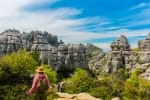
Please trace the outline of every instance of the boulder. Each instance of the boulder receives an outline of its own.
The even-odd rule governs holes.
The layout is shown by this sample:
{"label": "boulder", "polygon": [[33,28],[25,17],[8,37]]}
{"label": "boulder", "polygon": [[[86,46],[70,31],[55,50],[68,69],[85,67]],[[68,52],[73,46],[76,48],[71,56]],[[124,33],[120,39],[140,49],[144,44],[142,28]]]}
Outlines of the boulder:
{"label": "boulder", "polygon": [[73,95],[66,93],[57,93],[60,98],[54,99],[57,100],[101,100],[103,99],[96,98],[87,93],[71,94]]}

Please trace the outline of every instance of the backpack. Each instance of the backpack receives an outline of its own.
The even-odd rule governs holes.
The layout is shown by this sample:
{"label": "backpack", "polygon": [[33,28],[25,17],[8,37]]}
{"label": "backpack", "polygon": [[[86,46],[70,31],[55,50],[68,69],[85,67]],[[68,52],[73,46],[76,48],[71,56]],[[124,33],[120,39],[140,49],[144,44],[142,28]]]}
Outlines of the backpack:
{"label": "backpack", "polygon": [[38,93],[42,93],[46,92],[47,89],[47,85],[45,81],[45,78],[41,78],[38,85],[37,90]]}

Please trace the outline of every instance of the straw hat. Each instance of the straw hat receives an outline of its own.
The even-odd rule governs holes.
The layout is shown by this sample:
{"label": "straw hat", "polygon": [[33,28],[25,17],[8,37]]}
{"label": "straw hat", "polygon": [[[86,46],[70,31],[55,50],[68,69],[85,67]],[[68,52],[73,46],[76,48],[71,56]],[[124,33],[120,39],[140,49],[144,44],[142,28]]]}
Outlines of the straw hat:
{"label": "straw hat", "polygon": [[39,72],[44,72],[44,70],[42,66],[39,67],[34,71]]}

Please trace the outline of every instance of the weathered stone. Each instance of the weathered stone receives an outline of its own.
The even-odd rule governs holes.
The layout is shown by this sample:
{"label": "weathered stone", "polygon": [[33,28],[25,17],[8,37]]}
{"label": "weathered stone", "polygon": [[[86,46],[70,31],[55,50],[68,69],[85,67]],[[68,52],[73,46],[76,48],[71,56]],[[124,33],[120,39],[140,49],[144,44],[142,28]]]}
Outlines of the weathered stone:
{"label": "weathered stone", "polygon": [[106,65],[107,72],[113,72],[124,66],[129,65],[133,66],[135,65],[137,61],[137,57],[135,53],[131,51],[130,46],[127,39],[124,35],[121,35],[117,41],[113,41],[110,46],[111,48],[111,50],[109,54],[108,55],[108,61],[109,59],[107,66]]}
{"label": "weathered stone", "polygon": [[39,60],[40,60],[42,64],[48,64],[48,61],[49,57],[48,59],[49,55],[48,57],[49,52],[51,52],[53,47],[49,44],[48,44],[47,40],[46,40],[41,36],[37,36],[32,45],[31,50],[32,51],[38,52],[39,56]]}
{"label": "weathered stone", "polygon": [[36,37],[37,39],[40,35],[41,36],[45,39],[44,40],[48,42],[48,44],[49,44],[56,47],[58,46],[58,40],[56,35],[51,35],[51,34],[47,32],[43,32],[39,31],[35,30],[37,31],[32,31],[29,33],[25,33],[25,31],[22,35],[24,43],[24,47],[28,49],[26,50],[30,50],[33,43],[34,41],[35,43]]}
{"label": "weathered stone", "polygon": [[12,53],[11,52],[19,50],[20,48],[24,48],[23,47],[22,41],[21,34],[18,30],[12,29],[14,30],[9,29],[0,34],[0,46],[1,48],[0,49],[1,55],[8,53]]}
{"label": "weathered stone", "polygon": [[121,100],[119,97],[115,97],[110,100]]}
{"label": "weathered stone", "polygon": [[139,55],[139,59],[140,63],[144,64],[145,63],[150,63],[150,33],[149,33],[146,39],[138,41],[138,46],[140,50]]}
{"label": "weathered stone", "polygon": [[150,80],[150,66],[147,70],[146,68],[146,71],[139,76],[140,77],[144,78],[148,80]]}
{"label": "weathered stone", "polygon": [[99,48],[93,45],[88,43],[86,46],[86,52],[88,59],[88,63],[89,69],[93,71],[93,72],[100,73],[104,70],[105,62],[105,54],[102,49]]}
{"label": "weathered stone", "polygon": [[87,69],[88,69],[88,67],[86,59],[86,54],[84,45],[80,44],[73,44],[65,45],[63,41],[58,42],[57,36],[55,35],[51,35],[51,34],[47,32],[35,31],[31,31],[30,33],[26,33],[26,32],[21,33],[17,30],[13,29],[14,30],[9,29],[0,34],[0,57],[7,53],[11,53],[11,52],[19,50],[20,48],[24,48],[28,50],[28,51],[35,52],[39,54],[39,61],[43,64],[48,64],[54,69],[59,72],[59,71],[63,71],[64,69],[67,71],[71,71],[76,67],[81,67]]}
{"label": "weathered stone", "polygon": [[81,67],[86,69],[88,68],[86,60],[86,56],[85,47],[81,44],[71,44],[67,45],[63,44],[60,44],[58,47],[57,63],[56,67],[57,71],[62,71],[63,69],[68,70],[72,70],[76,67]]}
{"label": "weathered stone", "polygon": [[99,98],[96,98],[87,93],[71,94],[66,93],[62,93],[58,92],[57,95],[61,98],[54,99],[57,100],[103,100]]}

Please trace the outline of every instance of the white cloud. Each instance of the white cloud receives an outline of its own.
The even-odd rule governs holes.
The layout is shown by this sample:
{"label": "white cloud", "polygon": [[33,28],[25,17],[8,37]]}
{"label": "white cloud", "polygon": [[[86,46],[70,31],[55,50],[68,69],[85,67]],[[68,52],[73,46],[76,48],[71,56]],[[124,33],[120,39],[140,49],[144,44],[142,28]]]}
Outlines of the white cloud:
{"label": "white cloud", "polygon": [[[98,39],[112,37],[119,37],[119,35],[123,34],[127,36],[128,37],[148,35],[146,34],[150,31],[148,30],[142,30],[132,31],[127,29],[123,29],[114,31],[104,32],[91,32],[87,29],[78,28],[80,27],[86,27],[87,24],[94,24],[96,28],[98,26],[97,30],[102,29],[104,29],[103,25],[110,24],[111,22],[107,19],[95,16],[95,17],[78,18],[78,19],[73,18],[73,17],[82,13],[82,9],[71,8],[67,7],[62,8],[45,10],[37,11],[32,11],[32,12],[24,10],[24,8],[26,8],[32,5],[33,6],[39,6],[40,4],[49,3],[51,4],[59,0],[11,0],[0,0],[0,30],[1,32],[8,28],[14,28],[18,29],[22,31],[26,31],[28,32],[32,30],[37,30],[47,31],[53,34],[54,34],[58,35],[60,39],[67,43],[82,43],[83,41],[87,41],[93,39]],[[109,48],[109,43],[93,43],[96,45],[104,49],[104,50],[108,50]],[[109,27],[111,28],[108,27],[108,29],[114,29],[118,27],[113,26]]]}
{"label": "white cloud", "polygon": [[130,8],[129,9],[129,10],[133,10],[145,7],[150,6],[150,3],[143,2],[139,4]]}

